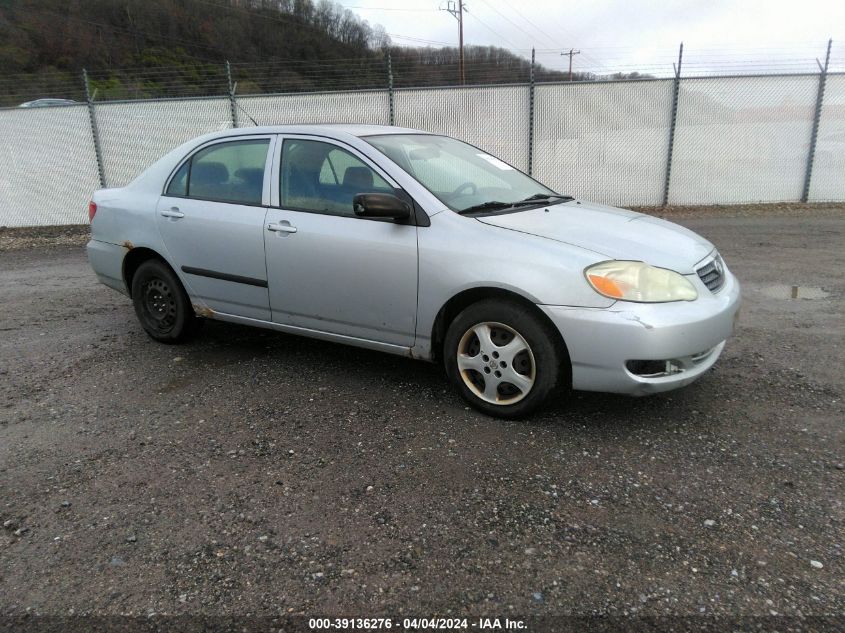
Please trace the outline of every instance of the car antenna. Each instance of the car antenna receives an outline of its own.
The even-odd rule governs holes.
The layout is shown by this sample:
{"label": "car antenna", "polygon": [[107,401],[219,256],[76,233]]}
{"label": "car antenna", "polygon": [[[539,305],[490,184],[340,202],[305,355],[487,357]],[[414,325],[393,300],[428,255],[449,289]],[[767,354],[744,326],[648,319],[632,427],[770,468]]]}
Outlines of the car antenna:
{"label": "car antenna", "polygon": [[237,82],[234,82],[232,89],[232,100],[235,104],[249,119],[257,128],[259,125],[255,120],[240,104],[235,97],[237,86]]}

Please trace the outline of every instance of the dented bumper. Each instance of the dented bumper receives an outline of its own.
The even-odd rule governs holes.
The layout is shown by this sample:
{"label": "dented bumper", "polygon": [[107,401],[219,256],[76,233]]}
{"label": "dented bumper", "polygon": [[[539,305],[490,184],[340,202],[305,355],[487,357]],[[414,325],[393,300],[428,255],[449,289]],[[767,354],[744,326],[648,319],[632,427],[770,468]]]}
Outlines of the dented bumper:
{"label": "dented bumper", "polygon": [[[539,306],[559,329],[567,346],[572,364],[572,385],[574,389],[640,395],[670,390],[689,384],[698,378],[715,363],[732,331],[741,301],[740,287],[733,275],[728,273],[725,285],[715,294],[698,284],[699,298],[694,301],[653,304],[620,301],[605,309],[558,306]],[[631,372],[631,361],[665,361],[666,374]]]}

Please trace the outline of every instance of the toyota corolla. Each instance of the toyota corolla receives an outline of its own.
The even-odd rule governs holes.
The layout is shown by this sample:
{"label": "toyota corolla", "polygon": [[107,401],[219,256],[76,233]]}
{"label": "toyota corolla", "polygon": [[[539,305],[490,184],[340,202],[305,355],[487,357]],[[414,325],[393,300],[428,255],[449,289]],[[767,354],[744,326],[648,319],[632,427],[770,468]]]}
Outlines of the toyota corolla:
{"label": "toyota corolla", "polygon": [[154,340],[174,344],[189,339],[204,318],[251,325],[443,363],[450,381],[473,407],[497,417],[527,416],[557,390],[575,389],[641,395],[687,386],[714,365],[731,333],[740,302],[740,286],[711,242],[678,225],[636,212],[590,203],[554,191],[489,153],[453,138],[404,128],[357,125],[242,127],[196,138],[167,154],[123,188],[96,191],[89,207],[92,236],[87,248],[90,262],[100,282],[130,296],[142,327]]}

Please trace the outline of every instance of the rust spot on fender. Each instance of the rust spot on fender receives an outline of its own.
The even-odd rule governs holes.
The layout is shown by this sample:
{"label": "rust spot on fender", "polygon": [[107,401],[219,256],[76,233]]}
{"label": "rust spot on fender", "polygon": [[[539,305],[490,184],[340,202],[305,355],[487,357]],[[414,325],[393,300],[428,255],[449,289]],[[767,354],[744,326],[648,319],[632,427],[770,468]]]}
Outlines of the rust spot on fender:
{"label": "rust spot on fender", "polygon": [[407,357],[414,360],[418,360],[430,362],[435,362],[432,354],[420,354],[415,351],[414,347],[408,348]]}
{"label": "rust spot on fender", "polygon": [[121,245],[128,250],[132,250],[134,247],[133,243],[128,240],[124,240]]}
{"label": "rust spot on fender", "polygon": [[213,310],[210,308],[196,304],[192,304],[192,306],[196,315],[201,317],[208,318],[214,318],[215,314]]}

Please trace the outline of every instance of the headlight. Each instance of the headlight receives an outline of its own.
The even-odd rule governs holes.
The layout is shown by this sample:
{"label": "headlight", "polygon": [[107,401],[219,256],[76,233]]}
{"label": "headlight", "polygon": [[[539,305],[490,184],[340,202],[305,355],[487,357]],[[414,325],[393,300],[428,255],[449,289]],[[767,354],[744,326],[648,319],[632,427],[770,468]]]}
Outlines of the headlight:
{"label": "headlight", "polygon": [[695,300],[698,296],[695,287],[683,275],[671,270],[656,267],[637,261],[608,261],[591,266],[585,270],[586,279],[598,293],[609,298],[638,302],[666,302]]}

